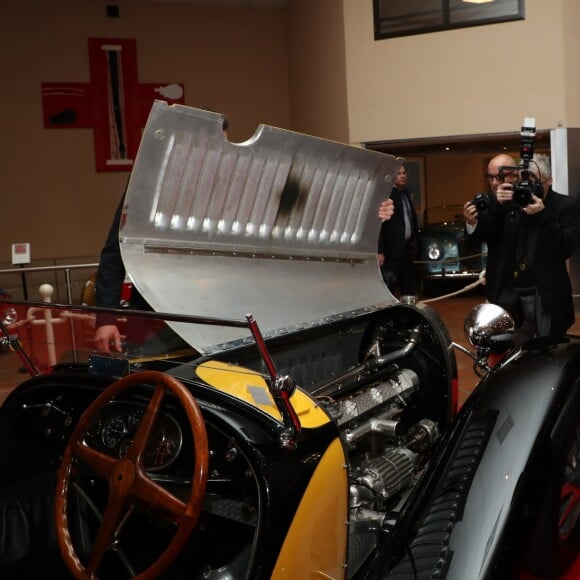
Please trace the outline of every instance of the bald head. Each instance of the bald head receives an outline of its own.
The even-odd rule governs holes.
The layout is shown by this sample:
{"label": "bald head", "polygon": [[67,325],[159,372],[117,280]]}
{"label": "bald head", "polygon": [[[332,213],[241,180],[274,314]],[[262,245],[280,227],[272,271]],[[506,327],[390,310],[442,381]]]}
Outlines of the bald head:
{"label": "bald head", "polygon": [[[488,184],[492,193],[496,194],[498,186],[502,183],[500,176],[500,167],[516,166],[517,164],[514,158],[506,154],[499,154],[491,159],[488,164],[487,173]],[[513,171],[512,175],[517,179],[517,172]],[[507,177],[506,181],[509,181],[509,175]]]}

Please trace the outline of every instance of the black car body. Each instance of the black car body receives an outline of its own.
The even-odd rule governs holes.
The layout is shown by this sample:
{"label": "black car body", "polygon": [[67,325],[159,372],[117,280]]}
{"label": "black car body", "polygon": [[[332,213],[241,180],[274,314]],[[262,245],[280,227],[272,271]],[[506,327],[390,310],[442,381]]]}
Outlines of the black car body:
{"label": "black car body", "polygon": [[[123,257],[132,280],[155,310],[148,312],[1,301],[3,341],[21,357],[15,365],[8,352],[1,355],[3,366],[24,366],[32,376],[15,388],[0,409],[0,578],[197,578],[201,579],[394,578],[512,578],[525,568],[546,575],[568,570],[578,546],[578,473],[580,425],[580,340],[544,341],[509,350],[513,321],[500,309],[476,317],[469,323],[483,380],[458,413],[456,360],[451,339],[436,312],[424,305],[399,304],[386,290],[376,265],[376,210],[384,188],[384,176],[394,174],[400,161],[262,126],[252,144],[224,144],[219,114],[157,103],[151,114],[127,194],[127,218],[119,235]],[[126,341],[123,355],[96,354],[91,347],[96,314],[116,315]],[[166,336],[179,335],[185,349],[167,352]],[[486,359],[494,349],[507,352],[492,369]]]}

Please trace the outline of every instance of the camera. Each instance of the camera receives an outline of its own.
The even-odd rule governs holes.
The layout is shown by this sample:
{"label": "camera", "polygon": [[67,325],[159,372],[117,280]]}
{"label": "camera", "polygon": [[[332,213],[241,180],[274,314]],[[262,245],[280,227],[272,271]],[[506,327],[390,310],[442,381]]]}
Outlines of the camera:
{"label": "camera", "polygon": [[[524,178],[524,171],[522,171],[522,178],[513,186],[513,195],[512,199],[514,203],[522,207],[526,206],[533,203],[532,194],[542,199],[544,191],[541,183],[535,180],[531,181],[527,175]],[[530,173],[527,170],[526,173]]]}
{"label": "camera", "polygon": [[475,206],[478,212],[484,212],[488,209],[489,205],[489,196],[484,193],[477,193],[471,201],[471,204]]}
{"label": "camera", "polygon": [[542,183],[535,179],[529,170],[529,166],[534,154],[534,140],[536,135],[535,118],[525,118],[521,130],[520,155],[522,162],[521,166],[513,167],[504,167],[500,168],[500,176],[505,169],[520,171],[520,179],[513,186],[513,202],[520,207],[524,207],[533,202],[532,195],[542,198],[544,193]]}

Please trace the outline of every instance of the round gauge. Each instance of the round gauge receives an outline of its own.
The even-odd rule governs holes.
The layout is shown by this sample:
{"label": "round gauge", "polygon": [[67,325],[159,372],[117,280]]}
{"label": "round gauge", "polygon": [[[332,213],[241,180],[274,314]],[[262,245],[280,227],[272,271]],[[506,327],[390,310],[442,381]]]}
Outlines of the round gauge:
{"label": "round gauge", "polygon": [[165,416],[161,416],[158,423],[153,430],[151,437],[148,443],[144,458],[144,466],[147,471],[159,471],[173,463],[179,454],[181,449],[183,440],[181,430],[179,426],[172,418]]}
{"label": "round gauge", "polygon": [[122,418],[117,416],[114,416],[105,422],[102,431],[102,441],[105,446],[111,449],[117,446],[123,439],[127,432],[127,428]]}

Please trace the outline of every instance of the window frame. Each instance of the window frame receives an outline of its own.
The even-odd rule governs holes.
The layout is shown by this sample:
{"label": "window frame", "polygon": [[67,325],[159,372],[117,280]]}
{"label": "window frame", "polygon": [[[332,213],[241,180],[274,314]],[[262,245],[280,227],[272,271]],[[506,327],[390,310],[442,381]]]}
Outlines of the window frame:
{"label": "window frame", "polygon": [[[441,24],[436,24],[425,26],[409,26],[409,28],[387,31],[383,30],[383,23],[390,19],[385,16],[384,0],[373,0],[374,39],[378,40],[457,29],[525,19],[525,0],[501,0],[503,4],[488,3],[471,5],[481,10],[489,9],[489,16],[474,19],[459,20],[455,18],[451,23],[452,10],[450,6],[450,0],[441,0]],[[498,16],[493,14],[493,9],[504,8],[507,3],[512,12]],[[398,2],[400,6],[408,7],[411,2],[410,0],[386,0],[392,2]],[[393,22],[398,18],[394,17]]]}

